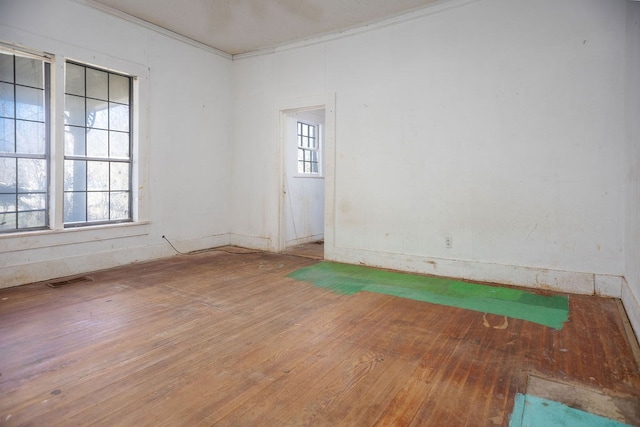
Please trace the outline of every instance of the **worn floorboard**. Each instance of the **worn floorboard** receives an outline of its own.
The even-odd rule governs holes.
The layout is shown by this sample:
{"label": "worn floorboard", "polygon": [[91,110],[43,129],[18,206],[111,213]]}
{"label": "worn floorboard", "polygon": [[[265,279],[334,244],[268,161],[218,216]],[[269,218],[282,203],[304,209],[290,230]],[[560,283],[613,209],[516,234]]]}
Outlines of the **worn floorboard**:
{"label": "worn floorboard", "polygon": [[615,299],[570,295],[569,321],[559,330],[526,321],[367,292],[346,296],[288,278],[287,274],[318,261],[300,256],[260,253],[229,248],[87,274],[91,280],[73,282],[52,288],[44,282],[0,290],[0,425],[192,426],[197,425],[255,426],[290,425],[408,426],[413,425],[507,426],[516,393],[525,393],[530,374],[591,389],[640,405],[640,375]]}

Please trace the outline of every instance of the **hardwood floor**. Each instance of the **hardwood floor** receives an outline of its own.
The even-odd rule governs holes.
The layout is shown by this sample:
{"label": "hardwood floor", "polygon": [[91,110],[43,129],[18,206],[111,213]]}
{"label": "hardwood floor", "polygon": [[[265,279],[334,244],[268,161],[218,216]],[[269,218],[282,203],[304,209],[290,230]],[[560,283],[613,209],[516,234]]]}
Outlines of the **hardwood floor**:
{"label": "hardwood floor", "polygon": [[525,391],[529,374],[580,385],[640,403],[640,377],[615,299],[570,295],[570,319],[561,330],[498,316],[365,292],[346,296],[285,277],[288,273],[318,261],[297,256],[258,253],[227,248],[227,252],[210,251],[88,274],[90,280],[78,280],[52,287],[42,283],[0,290],[0,425],[192,426],[197,425],[249,426],[318,425],[336,426],[405,425],[508,425],[516,393]]}

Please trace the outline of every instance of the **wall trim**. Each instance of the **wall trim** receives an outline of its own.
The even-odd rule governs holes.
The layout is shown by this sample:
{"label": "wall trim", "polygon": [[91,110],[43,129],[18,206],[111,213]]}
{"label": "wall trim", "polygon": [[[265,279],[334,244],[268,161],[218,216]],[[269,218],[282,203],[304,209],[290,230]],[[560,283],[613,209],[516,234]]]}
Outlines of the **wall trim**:
{"label": "wall trim", "polygon": [[[18,251],[14,251],[0,255],[0,263],[2,267],[0,271],[0,288],[4,288],[98,271],[130,264],[164,258],[177,255],[177,253],[168,242],[162,240],[155,243],[142,246],[126,247],[108,250],[99,250],[88,253],[81,248],[77,249],[69,249],[75,253],[71,255],[64,251],[57,250],[58,257],[39,260],[29,260],[25,262],[18,255]],[[168,236],[172,243],[179,251],[184,253],[229,245],[230,237],[229,233],[182,240],[173,240]],[[93,243],[115,242],[118,238],[108,239],[98,239]],[[40,249],[51,253],[47,245]],[[79,241],[78,245],[88,244]]]}
{"label": "wall trim", "polygon": [[594,274],[594,293],[601,296],[608,297],[621,298],[622,293],[622,289],[623,277],[621,276]]}
{"label": "wall trim", "polygon": [[289,247],[298,245],[303,244],[315,242],[324,239],[324,233],[320,234],[318,234],[310,236],[293,239],[285,242],[285,247]]}
{"label": "wall trim", "polygon": [[547,289],[561,292],[590,295],[595,294],[595,275],[591,273],[578,272],[484,262],[448,259],[384,252],[336,247],[329,247],[325,246],[325,260],[354,264],[361,264],[370,266],[431,275],[534,288],[539,289]]}
{"label": "wall trim", "polygon": [[277,252],[272,239],[268,237],[252,236],[230,233],[230,240],[229,244],[235,246],[252,249],[266,251]]}
{"label": "wall trim", "polygon": [[232,59],[232,55],[213,47],[193,39],[160,26],[120,11],[93,0],[72,0],[78,3],[85,5],[111,15],[153,31],[200,49],[204,50],[230,60]]}
{"label": "wall trim", "polygon": [[172,250],[168,250],[162,243],[149,246],[124,248],[110,251],[79,255],[68,257],[4,266],[0,271],[0,288],[5,288],[76,275],[89,273],[130,264],[168,257],[176,253]]}
{"label": "wall trim", "polygon": [[0,254],[5,253],[15,253],[15,252],[72,245],[78,245],[89,242],[127,238],[144,236],[149,234],[150,222],[126,222],[128,223],[107,224],[96,226],[76,227],[60,229],[52,229],[37,231],[29,231],[4,234],[0,235],[0,242],[6,242],[0,249]]}
{"label": "wall trim", "polygon": [[629,284],[624,276],[622,280],[621,299],[637,340],[640,342],[640,302],[633,293]]}
{"label": "wall trim", "polygon": [[483,0],[440,0],[433,4],[429,5],[417,10],[411,11],[395,17],[365,24],[361,24],[358,26],[313,37],[303,40],[286,43],[239,54],[231,55],[234,61],[253,57],[272,54],[305,47],[349,37],[414,20],[427,16],[444,12]]}

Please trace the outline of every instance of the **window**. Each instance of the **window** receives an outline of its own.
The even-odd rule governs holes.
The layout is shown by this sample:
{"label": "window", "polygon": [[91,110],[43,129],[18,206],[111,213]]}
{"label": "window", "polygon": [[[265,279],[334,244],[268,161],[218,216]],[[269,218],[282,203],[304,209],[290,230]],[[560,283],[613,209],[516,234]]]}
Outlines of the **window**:
{"label": "window", "polygon": [[43,59],[0,52],[0,232],[22,231],[47,228],[49,216],[48,212],[49,140],[50,135],[49,130],[50,64]]}
{"label": "window", "polygon": [[298,173],[303,174],[319,175],[321,173],[320,162],[321,157],[320,150],[319,125],[297,121],[297,138],[298,160]]}
{"label": "window", "polygon": [[132,217],[131,176],[132,171],[131,142],[131,129],[132,125],[131,112],[132,87],[131,77],[67,61],[65,79],[65,132],[64,155],[64,221],[65,227],[82,225],[131,221]]}
{"label": "window", "polygon": [[[53,55],[20,51],[8,45],[0,45],[0,233],[5,233],[118,223],[144,220],[146,212],[146,193],[139,192],[134,206],[133,186],[143,186],[146,172],[133,162],[133,153],[138,153],[142,147],[134,144],[133,123],[139,123],[140,117],[133,114],[134,88],[138,94],[140,85],[134,86],[134,77],[116,72],[70,61],[64,62],[64,73],[53,73]],[[145,73],[139,66],[121,62],[130,71]],[[55,114],[54,107],[64,101],[64,114]],[[52,91],[54,78],[59,91]],[[58,100],[50,98],[55,93]],[[62,173],[53,175],[55,169]]]}

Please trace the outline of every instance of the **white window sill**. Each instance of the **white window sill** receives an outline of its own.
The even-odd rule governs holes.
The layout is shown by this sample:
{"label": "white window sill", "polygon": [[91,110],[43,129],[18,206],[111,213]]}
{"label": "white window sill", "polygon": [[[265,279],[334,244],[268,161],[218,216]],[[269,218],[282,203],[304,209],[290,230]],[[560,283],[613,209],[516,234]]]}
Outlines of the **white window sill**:
{"label": "white window sill", "polygon": [[324,177],[323,175],[305,174],[296,174],[292,176],[294,177],[292,178],[303,178],[320,179],[324,179]]}

